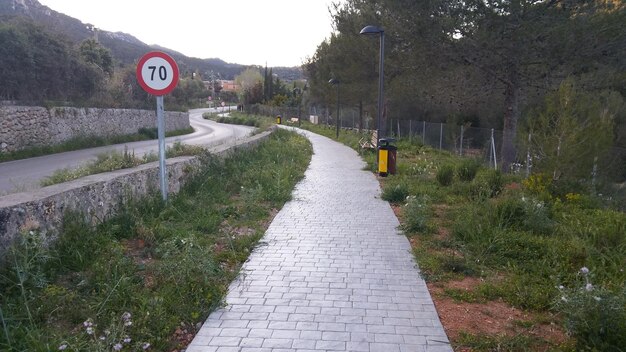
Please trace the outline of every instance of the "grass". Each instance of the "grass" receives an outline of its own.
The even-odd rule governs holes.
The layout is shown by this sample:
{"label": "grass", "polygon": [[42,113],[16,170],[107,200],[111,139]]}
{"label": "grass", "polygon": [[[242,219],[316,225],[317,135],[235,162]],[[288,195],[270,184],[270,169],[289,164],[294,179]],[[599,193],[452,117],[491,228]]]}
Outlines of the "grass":
{"label": "grass", "polygon": [[[552,184],[549,177],[534,175],[527,179],[490,170],[470,159],[463,159],[449,153],[423,146],[419,140],[398,140],[398,174],[380,179],[383,198],[400,206],[400,226],[411,241],[423,278],[442,285],[468,277],[480,278],[480,284],[470,290],[444,289],[443,295],[458,301],[485,304],[497,300],[532,314],[556,316],[557,322],[571,337],[565,345],[581,350],[618,350],[625,345],[626,327],[615,319],[625,321],[626,307],[624,300],[626,289],[626,215],[609,196],[593,195],[571,187],[563,189],[563,184]],[[503,350],[551,349],[556,347],[551,342],[530,334],[486,336],[466,333],[454,345],[480,351]],[[370,170],[374,170],[375,154],[358,148],[359,133],[342,130],[338,140],[361,152]],[[306,124],[306,128],[334,139],[334,129]],[[589,274],[582,281],[581,268],[589,268]]]}
{"label": "grass", "polygon": [[227,117],[221,114],[209,113],[204,113],[203,116],[204,119],[212,120],[221,123],[250,126],[253,127],[257,127],[259,132],[265,131],[275,124],[275,119],[267,116],[244,114],[246,113],[236,112],[230,112]]}
{"label": "grass", "polygon": [[164,204],[158,195],[142,200],[130,201],[115,218],[94,226],[85,223],[80,214],[67,214],[62,233],[51,248],[42,246],[43,237],[34,230],[24,229],[20,243],[11,249],[0,272],[0,350],[24,351],[55,350],[62,346],[78,351],[110,351],[118,342],[127,350],[140,350],[149,342],[152,350],[163,351],[183,348],[185,343],[180,337],[195,331],[213,309],[220,306],[227,287],[263,234],[273,215],[287,201],[296,182],[302,178],[312,152],[309,142],[294,133],[278,130],[256,150],[242,151],[224,161],[206,155],[202,157],[204,166],[180,192]]}
{"label": "grass", "polygon": [[[157,139],[157,128],[140,128],[137,134],[119,136],[103,137],[93,136],[77,137],[56,145],[32,147],[12,152],[0,152],[0,162],[24,159],[45,155],[109,145],[139,141]],[[188,134],[194,132],[193,128],[189,127],[190,128],[166,132],[166,137],[178,136]]]}
{"label": "grass", "polygon": [[[56,171],[50,176],[41,181],[41,186],[46,186],[66,182],[90,175],[95,174],[133,167],[158,160],[158,155],[155,153],[149,153],[140,158],[136,156],[125,148],[124,152],[115,151],[98,155],[97,159],[83,166],[73,169],[62,169]],[[195,155],[201,154],[204,150],[201,146],[188,145],[177,142],[170,147],[166,147],[166,158],[171,158],[180,156]]]}

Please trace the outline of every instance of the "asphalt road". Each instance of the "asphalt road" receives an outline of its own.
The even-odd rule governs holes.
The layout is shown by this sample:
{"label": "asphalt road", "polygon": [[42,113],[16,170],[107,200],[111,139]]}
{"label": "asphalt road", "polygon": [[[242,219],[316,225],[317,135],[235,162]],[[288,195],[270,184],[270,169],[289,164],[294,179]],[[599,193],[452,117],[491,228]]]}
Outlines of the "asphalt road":
{"label": "asphalt road", "polygon": [[[98,155],[112,151],[122,151],[127,147],[129,151],[133,151],[137,157],[151,152],[158,153],[158,140],[150,140],[99,147],[55,154],[33,158],[0,163],[0,196],[12,193],[22,192],[40,188],[40,181],[53,174],[56,170],[68,168],[75,168],[97,158]],[[190,124],[196,131],[187,135],[166,138],[166,144],[171,145],[178,141],[185,144],[212,146],[224,143],[247,136],[253,131],[253,127],[221,124],[211,121],[202,119],[202,113],[209,111],[218,112],[224,108],[214,108],[212,109],[202,109],[190,110]]]}

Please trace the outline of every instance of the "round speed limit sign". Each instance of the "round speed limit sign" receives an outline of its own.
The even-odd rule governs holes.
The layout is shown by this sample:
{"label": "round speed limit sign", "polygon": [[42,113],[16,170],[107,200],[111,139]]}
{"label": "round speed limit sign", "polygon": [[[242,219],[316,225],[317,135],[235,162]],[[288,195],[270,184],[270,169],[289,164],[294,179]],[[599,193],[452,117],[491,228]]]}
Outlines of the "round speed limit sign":
{"label": "round speed limit sign", "polygon": [[138,62],[136,73],[137,79],[142,88],[147,92],[156,96],[161,96],[170,93],[177,85],[179,78],[179,71],[176,62],[168,55],[162,52],[155,52],[146,53]]}

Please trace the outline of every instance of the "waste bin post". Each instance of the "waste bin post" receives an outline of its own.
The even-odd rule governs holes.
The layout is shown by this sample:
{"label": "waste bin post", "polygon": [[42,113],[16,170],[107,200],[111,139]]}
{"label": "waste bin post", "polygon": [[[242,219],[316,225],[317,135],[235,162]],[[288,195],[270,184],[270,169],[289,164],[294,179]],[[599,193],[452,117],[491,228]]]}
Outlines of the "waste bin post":
{"label": "waste bin post", "polygon": [[276,119],[276,123],[279,124],[281,124],[282,120],[280,115],[277,115]]}

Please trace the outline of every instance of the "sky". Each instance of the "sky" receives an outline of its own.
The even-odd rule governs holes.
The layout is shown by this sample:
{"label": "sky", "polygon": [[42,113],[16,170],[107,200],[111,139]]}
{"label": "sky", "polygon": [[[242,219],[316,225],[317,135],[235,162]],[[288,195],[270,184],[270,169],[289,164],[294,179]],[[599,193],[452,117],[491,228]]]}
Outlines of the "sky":
{"label": "sky", "polygon": [[156,44],[182,53],[189,57],[208,58],[219,58],[227,62],[247,65],[290,66],[299,66],[309,57],[313,56],[318,45],[332,34],[332,20],[328,9],[334,0],[115,0],[39,0],[40,3],[52,9],[91,24],[100,29],[113,32],[121,31],[132,35],[149,45]]}

